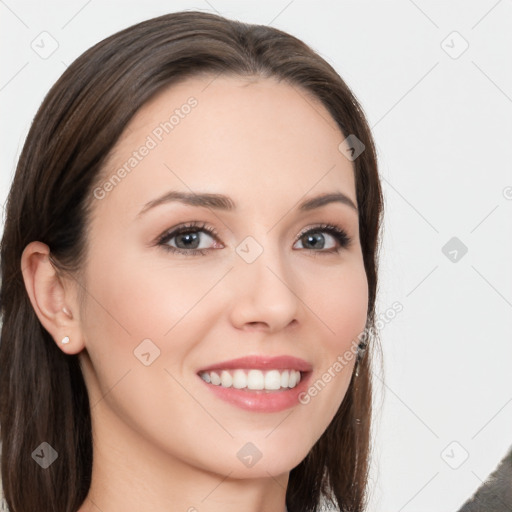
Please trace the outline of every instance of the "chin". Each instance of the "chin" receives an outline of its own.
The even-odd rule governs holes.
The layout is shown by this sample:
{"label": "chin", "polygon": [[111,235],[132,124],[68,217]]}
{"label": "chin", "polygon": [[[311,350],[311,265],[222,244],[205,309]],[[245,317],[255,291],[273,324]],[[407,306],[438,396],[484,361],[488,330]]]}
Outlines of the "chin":
{"label": "chin", "polygon": [[[249,441],[241,441],[241,437],[237,436],[233,442],[236,447],[224,450],[217,460],[222,460],[223,464],[216,468],[216,472],[226,475],[230,474],[231,478],[239,479],[252,478],[266,478],[289,473],[295,467],[306,457],[313,445],[304,445],[304,437],[300,443],[300,440],[288,435],[284,428],[278,437],[272,438],[276,433],[265,432],[267,439],[262,436],[259,440]],[[233,456],[225,456],[233,452]]]}

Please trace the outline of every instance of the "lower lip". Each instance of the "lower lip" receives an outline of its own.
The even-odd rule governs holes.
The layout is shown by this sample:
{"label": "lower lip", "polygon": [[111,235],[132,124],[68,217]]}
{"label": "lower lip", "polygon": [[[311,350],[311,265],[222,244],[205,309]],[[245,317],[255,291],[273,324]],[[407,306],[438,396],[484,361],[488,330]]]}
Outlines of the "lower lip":
{"label": "lower lip", "polygon": [[299,395],[307,389],[311,372],[301,373],[301,379],[298,385],[293,388],[288,389],[271,391],[261,390],[244,390],[233,388],[225,388],[220,385],[214,385],[206,382],[200,377],[199,377],[205,386],[219,398],[239,408],[251,411],[268,413],[281,411],[299,404]]}

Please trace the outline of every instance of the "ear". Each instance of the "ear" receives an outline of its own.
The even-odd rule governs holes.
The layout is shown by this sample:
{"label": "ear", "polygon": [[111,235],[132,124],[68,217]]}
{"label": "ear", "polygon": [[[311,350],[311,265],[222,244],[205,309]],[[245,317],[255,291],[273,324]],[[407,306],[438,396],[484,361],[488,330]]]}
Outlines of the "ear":
{"label": "ear", "polygon": [[[80,328],[78,303],[76,299],[76,284],[59,276],[56,269],[49,259],[49,247],[42,242],[34,241],[26,246],[21,256],[21,268],[25,286],[33,308],[40,322],[53,338],[61,350],[68,354],[76,354],[84,348],[83,336]],[[70,340],[67,344],[62,342],[66,337]]]}

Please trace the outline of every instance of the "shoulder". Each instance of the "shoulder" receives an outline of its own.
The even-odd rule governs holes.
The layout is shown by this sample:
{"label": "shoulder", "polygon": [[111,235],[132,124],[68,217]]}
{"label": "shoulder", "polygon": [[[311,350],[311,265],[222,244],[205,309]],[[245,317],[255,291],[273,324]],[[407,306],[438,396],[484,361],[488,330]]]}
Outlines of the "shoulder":
{"label": "shoulder", "polygon": [[479,487],[471,498],[460,508],[458,512],[487,512],[492,510],[494,512],[509,512],[512,508],[512,446],[506,455],[501,461],[493,473],[491,473],[483,484]]}

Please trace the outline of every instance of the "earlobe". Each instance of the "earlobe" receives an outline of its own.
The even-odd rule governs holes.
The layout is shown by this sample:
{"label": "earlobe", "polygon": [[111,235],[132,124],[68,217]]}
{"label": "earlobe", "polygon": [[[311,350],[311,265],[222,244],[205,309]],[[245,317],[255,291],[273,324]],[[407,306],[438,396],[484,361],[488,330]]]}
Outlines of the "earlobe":
{"label": "earlobe", "polygon": [[36,315],[43,326],[50,334],[64,352],[71,354],[78,353],[84,348],[78,318],[70,312],[78,306],[72,302],[74,298],[70,293],[70,289],[65,287],[62,279],[58,274],[49,257],[49,247],[42,242],[34,241],[26,246],[21,256],[21,268],[26,290]]}

